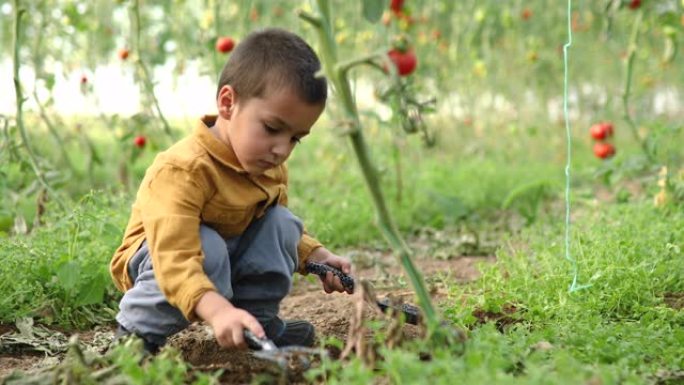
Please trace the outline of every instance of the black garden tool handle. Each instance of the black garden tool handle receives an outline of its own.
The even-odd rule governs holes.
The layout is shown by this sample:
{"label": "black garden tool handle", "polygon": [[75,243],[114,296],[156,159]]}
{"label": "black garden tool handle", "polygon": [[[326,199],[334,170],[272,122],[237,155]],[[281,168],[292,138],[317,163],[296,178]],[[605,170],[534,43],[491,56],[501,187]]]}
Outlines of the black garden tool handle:
{"label": "black garden tool handle", "polygon": [[399,306],[391,304],[390,300],[386,297],[385,299],[379,300],[376,303],[382,312],[386,312],[388,308],[392,309],[397,312],[404,314],[406,323],[414,325],[418,325],[421,319],[421,314],[420,310],[417,306],[405,303]]}
{"label": "black garden tool handle", "polygon": [[343,286],[353,292],[355,284],[354,278],[344,273],[340,270],[330,265],[313,262],[306,262],[306,270],[311,273],[324,277],[326,276],[327,272],[331,272],[331,273],[339,278]]}
{"label": "black garden tool handle", "polygon": [[[329,272],[330,272],[339,278],[345,288],[349,289],[353,292],[355,283],[354,278],[344,273],[340,270],[334,267],[324,264],[313,262],[307,262],[305,266],[308,272],[324,277]],[[421,317],[421,313],[419,308],[413,305],[407,304],[403,304],[399,306],[392,305],[388,299],[376,301],[375,305],[383,312],[386,312],[389,308],[396,312],[404,314],[406,322],[410,324],[417,325],[420,321]]]}

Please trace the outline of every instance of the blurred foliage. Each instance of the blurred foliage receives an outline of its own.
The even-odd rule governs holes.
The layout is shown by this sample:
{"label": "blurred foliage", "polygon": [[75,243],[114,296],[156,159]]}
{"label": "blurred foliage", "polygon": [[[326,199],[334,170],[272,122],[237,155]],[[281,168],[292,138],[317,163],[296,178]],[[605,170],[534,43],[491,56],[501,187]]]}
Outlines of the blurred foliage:
{"label": "blurred foliage", "polygon": [[[299,20],[295,11],[311,9],[311,1],[260,0],[223,2],[216,0],[133,1],[0,0],[0,53],[9,61],[13,50],[14,2],[28,11],[20,23],[19,62],[22,83],[33,72],[35,88],[23,92],[37,107],[27,107],[25,125],[45,178],[61,192],[76,199],[93,188],[134,189],[152,155],[184,134],[186,127],[166,120],[155,93],[155,70],[172,71],[176,78],[199,63],[200,75],[215,79],[228,56],[214,50],[218,36],[229,36],[238,41],[253,29],[278,25],[300,34],[315,45],[314,31]],[[406,0],[401,13],[385,9],[377,22],[378,9],[362,2],[332,1],[339,57],[346,60],[389,49],[398,39],[407,41],[419,57],[417,71],[399,84],[389,84],[381,71],[353,70],[354,84],[359,92],[367,85],[374,87],[372,107],[360,102],[363,118],[371,120],[370,140],[382,142],[376,133],[391,127],[393,139],[383,144],[392,147],[398,200],[402,190],[402,147],[407,133],[418,132],[427,145],[443,142],[434,151],[453,151],[452,143],[469,136],[471,145],[463,150],[480,154],[484,137],[498,137],[508,146],[540,146],[539,139],[559,153],[565,136],[548,134],[562,127],[560,110],[563,66],[563,45],[568,40],[566,8],[554,0],[507,1],[487,0],[446,1]],[[625,151],[630,145],[626,127],[616,123],[618,157],[599,166],[596,175],[609,183],[644,170],[652,174],[665,165],[675,176],[681,167],[682,112],[662,111],[662,97],[680,98],[684,76],[682,55],[677,55],[684,28],[684,4],[678,0],[645,1],[635,10],[622,0],[603,0],[574,3],[570,23],[574,37],[570,50],[570,116],[574,135],[584,135],[589,122],[622,119],[621,91],[624,81],[630,31],[639,13],[643,15],[631,84],[632,112],[653,161]],[[0,190],[5,198],[0,205],[0,233],[25,233],[38,221],[46,195],[33,176],[31,164],[22,153],[23,143],[13,116],[1,117]],[[98,67],[115,65],[133,73],[141,95],[139,111],[131,116],[104,113],[93,90]],[[79,116],[59,116],[53,94],[57,77],[76,82],[71,86],[96,106]],[[503,207],[517,209],[532,222],[545,192],[536,188],[511,192]],[[145,148],[133,145],[135,136],[147,137]],[[419,111],[435,112],[435,118],[423,118]],[[335,103],[329,103],[330,116],[335,116]]]}
{"label": "blurred foliage", "polygon": [[[565,5],[557,0],[406,0],[403,12],[384,11],[376,24],[377,11],[359,1],[333,0],[339,57],[349,59],[388,49],[398,36],[406,37],[418,56],[418,70],[397,89],[378,87],[375,102],[387,103],[388,114],[378,105],[360,112],[369,120],[368,131],[402,231],[414,231],[423,226],[444,227],[469,221],[515,231],[521,228],[495,222],[494,218],[510,219],[500,208],[519,214],[530,228],[498,253],[501,263],[485,271],[485,279],[471,286],[449,286],[453,299],[444,312],[455,322],[473,328],[465,356],[456,355],[445,346],[425,362],[422,347],[382,351],[386,360],[378,370],[358,362],[324,362],[324,369],[334,369],[329,383],[367,383],[376,376],[417,382],[429,373],[448,381],[460,375],[467,383],[516,382],[525,374],[535,383],[548,382],[548,378],[566,378],[568,382],[639,382],[644,377],[681,368],[682,313],[663,305],[663,296],[681,292],[681,203],[684,198],[683,111],[665,112],[657,106],[663,95],[681,98],[684,75],[681,47],[684,25],[684,3],[680,0],[642,1],[635,10],[627,0],[574,1],[570,22],[574,38],[570,51],[570,110],[575,150],[573,184],[575,239],[583,278],[594,284],[586,296],[567,293],[567,265],[560,263],[560,187],[565,146],[560,102],[562,97],[563,47],[568,38]],[[172,121],[170,136],[154,95],[155,70],[172,71],[177,78],[198,62],[202,75],[215,80],[227,56],[214,51],[219,35],[240,39],[255,28],[281,26],[317,41],[293,11],[310,8],[310,1],[259,0],[245,1],[192,0],[150,1],[0,0],[0,50],[3,61],[12,61],[14,2],[29,11],[22,20],[19,53],[22,81],[34,72],[36,88],[25,92],[38,106],[26,113],[25,125],[47,180],[72,199],[67,211],[54,207],[32,175],[14,116],[0,116],[0,231],[0,246],[0,323],[27,316],[41,323],[75,327],[111,322],[118,297],[107,274],[107,261],[121,238],[131,194],[155,153],[182,135],[181,122]],[[325,243],[336,246],[370,243],[381,237],[371,224],[372,208],[349,153],[333,135],[317,135],[292,157],[292,206]],[[130,116],[106,114],[97,108],[76,116],[61,116],[53,109],[56,78],[77,79],[71,86],[92,100],[96,69],[107,64],[132,70],[142,96],[140,110]],[[632,113],[653,159],[645,159],[620,123],[626,59],[630,48],[636,49],[632,89]],[[617,157],[599,164],[591,158],[588,122],[616,120]],[[421,99],[436,113],[424,122],[437,132],[423,137],[434,146],[427,155],[406,139],[406,133],[422,130],[409,111]],[[501,331],[489,322],[480,328],[475,311],[499,312],[514,302],[522,325]],[[144,381],[138,357],[120,348],[113,358],[128,376]],[[162,357],[157,370],[159,381],[187,381],[185,367],[169,367],[176,357]],[[354,70],[355,87],[386,85],[383,72]],[[630,47],[630,31],[638,14],[643,16],[638,45]],[[145,147],[134,147],[135,136],[147,136]],[[424,93],[437,96],[435,102],[419,97]],[[602,196],[597,180],[609,188]]]}
{"label": "blurred foliage", "polygon": [[[492,90],[507,96],[516,96],[520,89],[530,89],[543,95],[558,94],[562,70],[562,45],[566,40],[566,9],[554,0],[511,1],[485,0],[447,1],[407,0],[402,15],[385,11],[381,22],[371,23],[359,16],[361,2],[333,0],[333,8],[341,57],[359,56],[387,47],[398,34],[405,34],[410,38],[419,56],[418,75],[438,91],[447,92],[458,90],[467,95]],[[217,37],[227,35],[238,40],[254,29],[269,26],[284,27],[303,35],[313,42],[312,31],[299,22],[294,10],[311,8],[309,1],[279,0],[249,0],[225,2],[215,0],[127,1],[26,0],[20,2],[30,15],[24,28],[25,41],[21,48],[22,62],[33,67],[49,90],[55,72],[92,71],[96,66],[116,61],[118,49],[127,48],[132,52],[129,62],[141,59],[151,66],[171,64],[176,74],[182,74],[190,61],[200,61],[204,75],[216,78],[226,57],[213,49]],[[607,84],[620,70],[620,57],[626,49],[629,28],[636,12],[645,12],[644,37],[639,47],[640,73],[637,80],[649,88],[665,84],[682,83],[682,58],[666,51],[676,52],[683,34],[682,13],[684,6],[677,0],[644,1],[640,9],[634,11],[617,0],[575,2],[571,22],[575,37],[572,55],[572,77],[574,82]],[[2,54],[9,54],[12,47],[11,21],[13,16],[11,2],[0,1],[0,38]],[[139,24],[133,11],[138,5]]]}

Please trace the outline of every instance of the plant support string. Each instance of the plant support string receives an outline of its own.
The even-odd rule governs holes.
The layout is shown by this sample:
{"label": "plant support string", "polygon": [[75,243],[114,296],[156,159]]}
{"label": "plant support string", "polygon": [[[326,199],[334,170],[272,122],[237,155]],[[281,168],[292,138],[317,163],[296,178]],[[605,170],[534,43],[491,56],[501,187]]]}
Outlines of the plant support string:
{"label": "plant support string", "polygon": [[563,47],[564,73],[564,82],[563,109],[566,133],[567,153],[567,157],[565,169],[565,233],[564,239],[565,249],[565,259],[571,263],[573,277],[572,282],[569,288],[569,292],[573,292],[592,286],[590,285],[577,285],[578,275],[578,265],[576,259],[571,256],[570,249],[570,182],[571,156],[572,145],[571,132],[568,109],[568,56],[569,58],[568,50],[572,43],[572,25],[571,21],[572,17],[572,0],[568,0],[567,5],[567,27],[568,41]]}

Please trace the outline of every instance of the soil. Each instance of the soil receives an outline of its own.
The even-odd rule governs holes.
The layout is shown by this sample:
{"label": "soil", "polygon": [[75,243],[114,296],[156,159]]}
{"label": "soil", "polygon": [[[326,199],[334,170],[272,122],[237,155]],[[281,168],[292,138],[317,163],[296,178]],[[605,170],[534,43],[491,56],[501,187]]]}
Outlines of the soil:
{"label": "soil", "polygon": [[[286,382],[295,383],[303,381],[303,367],[296,354],[291,355],[288,364],[289,370],[283,371],[273,362],[259,358],[247,352],[221,349],[208,332],[206,325],[195,324],[169,339],[168,345],[175,347],[181,352],[183,358],[197,370],[210,371],[222,369],[221,383],[249,383],[255,376],[270,372],[275,376],[287,375]],[[350,319],[354,316],[356,296],[339,293],[326,295],[316,277],[298,277],[289,296],[281,304],[281,317],[287,319],[304,319],[313,323],[316,328],[318,341],[332,337],[346,342],[350,326]],[[399,302],[416,303],[402,269],[391,255],[379,251],[365,250],[346,253],[370,255],[370,263],[364,263],[354,256],[356,278],[366,280],[372,284],[379,299],[389,296]],[[469,257],[449,256],[440,260],[417,254],[414,262],[423,274],[436,306],[446,299],[446,282],[464,283],[476,279],[479,275],[477,264],[494,262],[494,257]],[[53,365],[59,361],[60,354],[50,357],[43,353],[35,353],[0,354],[0,380],[15,370],[30,372]],[[87,346],[102,337],[102,330],[79,334],[79,341]],[[407,324],[402,326],[402,338],[415,338],[422,333],[421,327]],[[366,303],[365,318],[386,317]],[[329,346],[326,353],[336,358],[340,353],[340,349]],[[16,328],[0,325],[0,334],[13,332]],[[315,360],[316,355],[306,354],[306,358]],[[107,333],[112,336],[112,326]]]}
{"label": "soil", "polygon": [[474,325],[481,325],[486,323],[493,322],[499,331],[504,332],[507,327],[521,322],[521,319],[515,317],[518,311],[517,307],[513,304],[508,303],[503,305],[500,312],[496,312],[479,308],[475,309],[472,314],[476,319],[477,321]]}
{"label": "soil", "polygon": [[[313,323],[316,329],[318,339],[332,337],[346,341],[350,325],[350,318],[353,317],[355,297],[341,293],[325,294],[316,280],[303,279],[298,282],[290,295],[281,304],[281,317],[288,319],[305,319]],[[194,325],[170,339],[169,344],[178,348],[181,352],[184,359],[200,370],[210,370],[223,369],[222,383],[248,383],[256,373],[279,373],[278,366],[268,361],[256,358],[243,352],[220,349],[208,333],[203,325]],[[467,282],[477,278],[479,274],[476,265],[481,262],[493,262],[493,257],[463,257],[449,260],[418,260],[417,264],[428,282],[440,275],[448,276],[448,280]],[[374,282],[386,282],[386,286],[375,285],[376,294],[380,299],[391,293],[393,298],[408,303],[412,302],[413,293],[403,285],[392,286],[389,282],[394,281],[403,274],[399,266],[386,269],[387,276],[379,274],[373,267],[355,271],[356,278],[364,278]],[[301,368],[290,362],[287,382],[292,383],[303,381]],[[421,336],[421,327],[407,324],[402,327],[403,338],[409,339]],[[432,297],[436,303],[447,298],[442,286],[433,282]],[[379,318],[383,316],[368,305],[369,318]],[[334,357],[339,355],[339,350],[329,346],[326,353]],[[307,355],[306,358],[315,359],[315,356]]]}
{"label": "soil", "polygon": [[673,309],[678,310],[684,309],[684,292],[670,292],[664,294],[664,301],[667,306]]}

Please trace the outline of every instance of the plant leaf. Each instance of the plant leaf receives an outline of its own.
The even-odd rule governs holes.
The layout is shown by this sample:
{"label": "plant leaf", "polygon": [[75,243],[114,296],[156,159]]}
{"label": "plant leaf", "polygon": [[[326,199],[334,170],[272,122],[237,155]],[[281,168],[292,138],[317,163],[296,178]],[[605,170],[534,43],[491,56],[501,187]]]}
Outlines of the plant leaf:
{"label": "plant leaf", "polygon": [[365,19],[372,23],[377,22],[381,17],[384,10],[386,6],[386,0],[362,0],[362,12]]}
{"label": "plant leaf", "polygon": [[56,275],[58,279],[60,286],[64,289],[68,291],[74,288],[77,284],[80,271],[80,265],[79,265],[73,261],[69,261],[69,262],[62,264],[57,271]]}
{"label": "plant leaf", "polygon": [[78,306],[82,306],[96,304],[102,302],[104,295],[106,283],[108,281],[98,278],[100,277],[95,277],[86,284],[81,287],[76,302]]}

